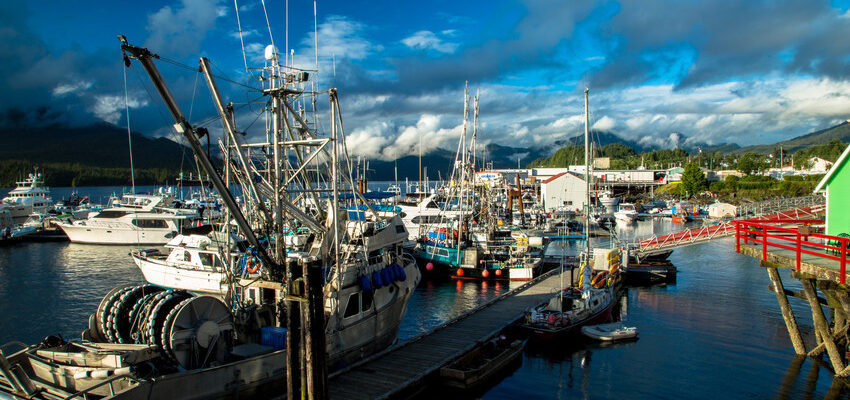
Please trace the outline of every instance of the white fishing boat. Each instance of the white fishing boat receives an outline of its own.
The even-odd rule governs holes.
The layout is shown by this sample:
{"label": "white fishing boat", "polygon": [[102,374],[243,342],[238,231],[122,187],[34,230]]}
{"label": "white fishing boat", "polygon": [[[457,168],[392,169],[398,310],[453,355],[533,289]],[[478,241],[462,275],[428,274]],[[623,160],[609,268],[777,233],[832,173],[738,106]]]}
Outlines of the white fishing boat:
{"label": "white fishing boat", "polygon": [[619,197],[614,196],[613,192],[609,190],[604,190],[598,194],[597,198],[600,205],[604,207],[606,213],[614,213],[620,200]]}
{"label": "white fishing boat", "polygon": [[[213,166],[200,143],[201,130],[187,121],[154,64],[157,55],[121,40],[128,67],[135,58],[144,67],[176,121],[175,129],[182,133],[226,207],[225,244],[216,250],[224,267],[228,289],[224,296],[199,295],[149,284],[117,287],[105,296],[89,320],[82,342],[67,343],[58,338],[12,352],[0,352],[0,393],[31,399],[77,398],[138,399],[209,398],[267,398],[289,392],[291,399],[301,392],[301,381],[312,389],[326,381],[327,371],[354,362],[392,345],[420,275],[414,260],[403,252],[402,243],[409,236],[399,216],[377,211],[357,193],[347,168],[341,122],[336,91],[330,90],[330,137],[323,137],[292,107],[310,93],[303,90],[308,73],[281,64],[275,47],[268,46],[262,80],[272,111],[263,113],[268,119],[270,143],[244,144],[218,92],[208,59],[201,58],[199,71],[204,75],[224,125],[225,178]],[[181,250],[195,266],[217,266],[210,244],[205,250],[201,239],[195,243],[175,243],[171,251]],[[244,257],[234,257],[231,245],[250,258],[253,275],[231,274]],[[236,204],[227,176],[242,186],[243,204]],[[302,161],[300,165],[271,161],[282,159]],[[325,183],[327,196],[314,189]],[[234,233],[244,240],[227,243]],[[203,253],[214,257],[210,262],[203,262]]]}
{"label": "white fishing boat", "polygon": [[32,213],[46,213],[52,206],[52,202],[48,188],[44,187],[42,174],[37,171],[29,174],[27,178],[22,181],[16,182],[16,187],[7,194],[2,200],[1,208],[9,211],[14,223],[19,224],[24,222]]}
{"label": "white fishing boat", "polygon": [[57,226],[61,228],[72,242],[95,244],[142,244],[146,245],[165,244],[187,228],[196,226],[200,220],[195,210],[185,210],[168,208],[173,198],[163,195],[124,195],[121,203],[116,206],[104,209],[91,215],[86,219],[67,222],[58,222]]}
{"label": "white fishing boat", "polygon": [[[222,249],[224,242],[216,240],[204,235],[178,235],[165,245],[165,249],[170,249],[170,253],[164,254],[156,249],[138,249],[131,252],[131,256],[141,271],[146,281],[155,285],[172,289],[183,289],[196,292],[220,295],[226,293],[229,287],[228,270],[222,256],[221,251],[233,252],[233,248],[229,249]],[[249,265],[244,268],[247,276],[251,269],[256,276],[258,270],[253,268],[253,263],[248,263],[246,258],[244,262]]]}
{"label": "white fishing boat", "polygon": [[637,337],[638,331],[636,327],[627,327],[621,322],[613,322],[615,323],[597,324],[598,325],[583,326],[581,329],[582,334],[590,338],[603,341],[612,341],[630,339]]}

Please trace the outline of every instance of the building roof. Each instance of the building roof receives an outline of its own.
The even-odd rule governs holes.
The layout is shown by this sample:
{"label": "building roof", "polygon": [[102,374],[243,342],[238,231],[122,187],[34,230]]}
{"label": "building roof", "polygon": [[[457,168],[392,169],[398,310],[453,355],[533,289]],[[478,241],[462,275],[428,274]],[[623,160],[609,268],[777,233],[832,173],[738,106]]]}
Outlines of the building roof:
{"label": "building roof", "polygon": [[850,145],[848,145],[820,182],[814,190],[814,193],[820,192],[824,187],[831,179],[837,170],[841,167],[843,163],[847,161],[848,157],[848,153],[850,153]]}
{"label": "building roof", "polygon": [[569,174],[574,176],[579,179],[584,180],[584,178],[574,173],[567,171],[565,171],[551,177],[541,182],[542,184],[546,184],[551,182],[557,179],[566,174]]}

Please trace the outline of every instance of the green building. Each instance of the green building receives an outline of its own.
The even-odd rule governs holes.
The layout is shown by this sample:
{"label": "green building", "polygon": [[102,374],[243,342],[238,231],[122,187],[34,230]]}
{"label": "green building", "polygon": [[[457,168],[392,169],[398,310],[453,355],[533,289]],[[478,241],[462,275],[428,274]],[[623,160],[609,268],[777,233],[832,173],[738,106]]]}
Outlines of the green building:
{"label": "green building", "polygon": [[826,200],[826,234],[836,236],[842,233],[850,233],[850,198],[850,165],[847,164],[850,160],[850,145],[848,145],[838,159],[817,186],[814,191],[816,193],[825,192]]}

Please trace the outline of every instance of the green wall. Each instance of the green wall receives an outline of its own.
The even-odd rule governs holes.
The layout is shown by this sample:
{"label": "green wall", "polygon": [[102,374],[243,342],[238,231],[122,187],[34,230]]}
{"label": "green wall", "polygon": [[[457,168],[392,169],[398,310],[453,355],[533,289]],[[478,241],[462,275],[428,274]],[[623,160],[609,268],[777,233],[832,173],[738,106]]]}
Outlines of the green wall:
{"label": "green wall", "polygon": [[828,188],[827,235],[837,235],[840,233],[846,233],[850,234],[850,167],[847,166],[850,162],[846,161],[834,172],[831,180],[827,184]]}

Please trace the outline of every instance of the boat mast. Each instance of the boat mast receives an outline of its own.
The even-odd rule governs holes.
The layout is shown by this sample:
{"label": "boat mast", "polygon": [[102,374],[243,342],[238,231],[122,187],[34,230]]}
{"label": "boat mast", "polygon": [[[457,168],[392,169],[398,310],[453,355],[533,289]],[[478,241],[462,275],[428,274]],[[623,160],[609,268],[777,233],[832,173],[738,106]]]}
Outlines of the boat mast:
{"label": "boat mast", "polygon": [[589,130],[589,90],[587,87],[584,92],[585,108],[585,171],[586,193],[585,232],[585,263],[583,271],[583,275],[582,284],[583,288],[590,288],[590,249],[591,251],[589,230],[590,218],[590,203],[591,199],[590,192],[591,187],[590,182],[591,178],[590,161]]}
{"label": "boat mast", "polygon": [[262,261],[273,270],[279,269],[279,265],[274,262],[257,239],[235,200],[204,151],[199,139],[203,135],[209,133],[204,130],[193,128],[186,119],[155,65],[152,60],[159,57],[153,54],[147,49],[129,45],[123,36],[118,36],[121,41],[125,66],[129,67],[131,57],[139,60],[176,122],[173,128],[184,136],[216,189],[220,194],[225,204],[231,211],[238,226],[250,244],[256,248]]}

